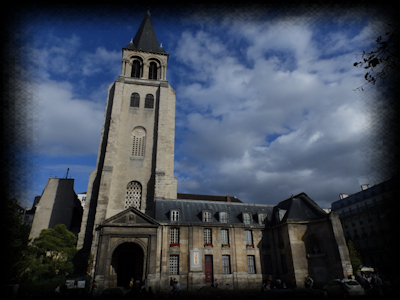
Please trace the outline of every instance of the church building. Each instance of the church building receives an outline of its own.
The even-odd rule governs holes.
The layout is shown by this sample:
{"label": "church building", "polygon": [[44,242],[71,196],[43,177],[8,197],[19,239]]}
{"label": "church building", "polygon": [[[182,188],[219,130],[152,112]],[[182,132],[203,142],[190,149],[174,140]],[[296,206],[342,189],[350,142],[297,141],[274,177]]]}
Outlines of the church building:
{"label": "church building", "polygon": [[97,283],[99,292],[107,288],[128,285],[130,278],[146,281],[148,287],[155,291],[169,291],[170,279],[174,278],[180,282],[183,290],[193,291],[211,284],[216,278],[220,288],[231,289],[258,288],[269,275],[280,279],[292,287],[303,287],[305,277],[310,274],[317,282],[324,283],[334,278],[343,278],[353,273],[340,221],[336,213],[327,213],[303,193],[287,199],[276,205],[245,203],[234,197],[181,194],[177,194],[177,181],[174,174],[175,107],[176,93],[166,79],[169,54],[158,43],[148,10],[135,36],[122,50],[122,68],[120,76],[109,86],[96,169],[90,174],[82,223],[77,246],[80,251],[88,254],[90,261],[89,271]]}

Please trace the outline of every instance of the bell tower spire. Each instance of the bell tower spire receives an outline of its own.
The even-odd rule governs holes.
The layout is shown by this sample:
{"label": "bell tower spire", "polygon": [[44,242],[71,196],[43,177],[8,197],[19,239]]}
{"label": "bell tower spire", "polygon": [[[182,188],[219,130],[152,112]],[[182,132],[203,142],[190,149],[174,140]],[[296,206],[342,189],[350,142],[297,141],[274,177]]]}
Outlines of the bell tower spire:
{"label": "bell tower spire", "polygon": [[[82,223],[100,224],[105,220],[127,209],[133,207],[152,217],[154,213],[154,199],[177,199],[177,181],[174,174],[175,106],[175,92],[166,79],[166,74],[168,55],[163,48],[159,46],[148,9],[135,36],[127,46],[122,49],[122,68],[121,75],[109,87],[102,133],[96,169],[90,175],[88,186],[88,194],[86,203],[91,211],[85,211]],[[78,247],[82,245],[85,232],[81,229]]]}

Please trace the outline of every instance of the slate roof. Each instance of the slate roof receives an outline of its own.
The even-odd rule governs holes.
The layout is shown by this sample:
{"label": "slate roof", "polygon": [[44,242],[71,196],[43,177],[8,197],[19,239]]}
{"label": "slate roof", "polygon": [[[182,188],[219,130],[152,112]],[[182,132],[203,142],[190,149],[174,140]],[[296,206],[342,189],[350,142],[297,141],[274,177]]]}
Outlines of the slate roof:
{"label": "slate roof", "polygon": [[131,41],[124,49],[136,50],[141,51],[160,54],[167,54],[163,48],[159,45],[154,29],[153,25],[151,20],[150,11],[148,10],[136,34],[135,38],[131,40]]}
{"label": "slate roof", "polygon": [[317,205],[309,198],[303,193],[302,193],[279,203],[276,207],[276,211],[280,211],[281,215],[280,220],[275,219],[274,222],[297,221],[309,221],[322,219],[326,217],[327,213]]}
{"label": "slate roof", "polygon": [[227,202],[227,198],[229,197],[231,201],[232,202],[236,202],[243,203],[242,201],[235,197],[234,196],[230,197],[229,195],[225,196],[204,195],[196,194],[188,194],[178,193],[177,195],[177,199],[196,200],[201,200],[216,201],[220,201]]}
{"label": "slate roof", "polygon": [[334,210],[356,203],[363,200],[383,193],[389,191],[393,189],[397,186],[398,182],[398,177],[394,177],[390,179],[381,183],[375,185],[365,190],[362,190],[354,194],[352,194],[345,198],[336,201],[331,204],[331,209]]}
{"label": "slate roof", "polygon": [[175,223],[170,221],[170,210],[175,209],[180,210],[180,221],[176,223],[185,223],[204,224],[202,217],[202,212],[206,210],[211,211],[213,216],[212,222],[206,224],[221,224],[219,220],[219,212],[223,211],[228,213],[228,221],[227,225],[243,225],[242,216],[242,212],[249,212],[253,215],[252,225],[258,225],[257,213],[266,213],[269,219],[272,215],[274,205],[254,204],[230,202],[198,200],[166,199],[160,199],[155,201],[155,220],[164,223]]}

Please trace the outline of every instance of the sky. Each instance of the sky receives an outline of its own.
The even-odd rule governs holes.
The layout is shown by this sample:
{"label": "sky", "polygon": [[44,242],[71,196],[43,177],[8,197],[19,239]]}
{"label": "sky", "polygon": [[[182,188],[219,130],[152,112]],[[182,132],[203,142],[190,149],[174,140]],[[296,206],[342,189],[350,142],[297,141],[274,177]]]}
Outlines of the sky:
{"label": "sky", "polygon": [[[369,167],[368,155],[373,129],[373,114],[371,103],[377,87],[367,85],[363,92],[354,90],[364,84],[364,70],[353,66],[357,54],[370,50],[384,22],[381,16],[368,10],[327,9],[311,10],[305,9],[256,7],[207,10],[203,9],[172,10],[155,6],[150,9],[153,24],[158,40],[169,55],[167,79],[176,92],[175,169],[179,193],[234,196],[247,203],[276,204],[294,195],[304,192],[323,208],[329,208],[332,202],[338,200],[340,193],[352,194],[359,191],[362,183],[376,184],[386,179]],[[66,178],[74,178],[75,193],[86,192],[89,174],[95,169],[108,87],[121,73],[122,48],[134,37],[148,8],[139,6],[131,10],[76,14],[59,12],[54,14],[46,12],[30,17],[24,24],[21,36],[24,52],[29,53],[25,62],[31,76],[26,79],[31,98],[32,143],[30,150],[32,180],[26,191],[21,191],[20,200],[30,207],[36,195],[41,195],[49,177]]]}

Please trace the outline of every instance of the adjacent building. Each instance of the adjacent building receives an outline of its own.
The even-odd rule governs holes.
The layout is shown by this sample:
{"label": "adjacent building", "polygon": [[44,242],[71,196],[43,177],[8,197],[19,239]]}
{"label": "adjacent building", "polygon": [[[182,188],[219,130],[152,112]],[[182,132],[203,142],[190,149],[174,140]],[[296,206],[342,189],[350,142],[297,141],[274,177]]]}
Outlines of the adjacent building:
{"label": "adjacent building", "polygon": [[305,278],[309,273],[319,284],[334,278],[342,278],[352,274],[348,252],[337,213],[326,213],[304,194],[296,195],[276,205],[244,203],[235,197],[177,194],[177,181],[174,176],[175,92],[166,79],[169,54],[158,43],[148,10],[136,35],[122,50],[122,66],[120,76],[109,87],[98,157],[95,170],[90,174],[82,223],[77,246],[81,254],[85,254],[90,264],[88,270],[98,284],[99,292],[106,288],[118,286],[127,286],[130,278],[142,280],[147,279],[147,286],[155,291],[170,291],[170,277],[178,279],[185,290],[195,290],[217,279],[220,287],[229,289],[258,288],[269,274],[284,281],[291,287],[303,287]]}
{"label": "adjacent building", "polygon": [[391,269],[392,264],[396,259],[394,251],[397,240],[393,238],[397,235],[392,230],[398,227],[394,224],[396,219],[394,207],[398,207],[394,203],[396,195],[395,189],[398,187],[398,179],[395,177],[382,183],[371,186],[367,184],[361,186],[361,190],[353,194],[340,194],[340,199],[332,203],[331,209],[339,214],[346,240],[351,240],[362,257],[364,265],[373,267],[387,274],[396,271]]}
{"label": "adjacent building", "polygon": [[65,224],[70,231],[77,235],[80,229],[83,211],[82,207],[74,191],[74,179],[50,178],[47,183],[41,196],[36,197],[32,209],[26,213],[33,218],[29,238],[32,240],[40,235],[41,231],[48,228],[53,228],[58,224]]}

